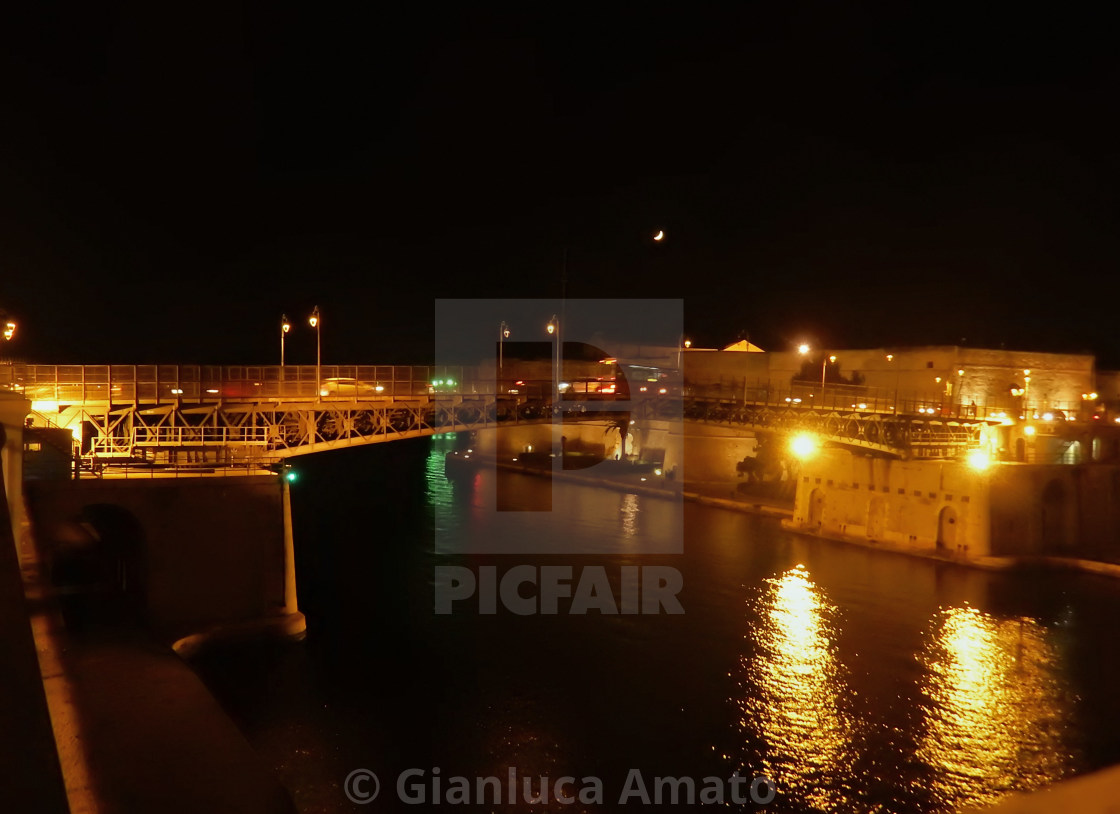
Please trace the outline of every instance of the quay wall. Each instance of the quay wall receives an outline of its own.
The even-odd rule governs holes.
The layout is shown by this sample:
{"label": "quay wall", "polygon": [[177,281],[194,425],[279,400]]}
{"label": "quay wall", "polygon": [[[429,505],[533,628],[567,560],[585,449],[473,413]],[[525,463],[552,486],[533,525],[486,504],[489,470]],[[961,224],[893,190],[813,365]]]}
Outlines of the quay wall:
{"label": "quay wall", "polygon": [[962,460],[890,460],[835,449],[822,451],[801,466],[791,528],[863,543],[882,543],[897,549],[971,559],[986,557],[1054,556],[1120,562],[1120,466],[1115,464],[1049,465],[994,463],[984,470],[975,470]]}
{"label": "quay wall", "polygon": [[193,632],[224,624],[248,622],[295,611],[289,524],[286,520],[286,482],[274,475],[240,477],[187,479],[43,481],[28,484],[29,505],[39,542],[51,563],[69,560],[101,561],[99,568],[121,569],[141,592],[145,620],[157,629]]}
{"label": "quay wall", "polygon": [[792,525],[803,530],[864,541],[886,543],[909,550],[931,552],[936,551],[974,557],[990,554],[988,480],[962,462],[947,460],[916,460],[906,461],[852,454],[844,450],[823,450],[803,464],[799,475]]}

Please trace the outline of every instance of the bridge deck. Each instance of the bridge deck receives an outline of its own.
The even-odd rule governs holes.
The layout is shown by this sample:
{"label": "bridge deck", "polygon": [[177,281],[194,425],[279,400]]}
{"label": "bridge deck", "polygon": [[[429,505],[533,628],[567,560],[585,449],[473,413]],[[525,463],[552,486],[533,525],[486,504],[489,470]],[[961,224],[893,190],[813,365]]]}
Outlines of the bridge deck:
{"label": "bridge deck", "polygon": [[[425,366],[369,366],[31,365],[0,365],[0,387],[23,393],[41,419],[64,426],[91,425],[94,434],[82,452],[95,459],[151,459],[154,455],[198,464],[194,452],[210,450],[233,462],[273,460],[337,447],[516,423],[553,420],[553,381],[495,381],[474,369]],[[810,431],[833,443],[888,455],[949,454],[978,444],[981,426],[1007,421],[1006,406],[950,404],[937,394],[899,399],[898,394],[851,386],[743,385],[725,387],[673,387],[650,390],[632,385],[639,392],[596,399],[569,393],[561,401],[565,422],[610,418],[600,411],[626,411],[627,416],[731,425],[746,431],[777,432]]]}

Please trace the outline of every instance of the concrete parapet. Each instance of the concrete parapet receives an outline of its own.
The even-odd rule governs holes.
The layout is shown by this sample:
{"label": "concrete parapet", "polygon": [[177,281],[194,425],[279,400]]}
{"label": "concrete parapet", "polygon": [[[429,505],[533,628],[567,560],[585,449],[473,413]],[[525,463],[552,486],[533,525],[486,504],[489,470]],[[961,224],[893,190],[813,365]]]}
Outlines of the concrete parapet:
{"label": "concrete parapet", "polygon": [[56,583],[70,578],[70,564],[79,562],[85,578],[121,593],[149,626],[173,639],[229,626],[277,619],[281,627],[291,626],[293,613],[300,621],[294,595],[294,564],[285,480],[274,475],[236,478],[175,480],[92,480],[29,483],[29,501],[37,533]]}

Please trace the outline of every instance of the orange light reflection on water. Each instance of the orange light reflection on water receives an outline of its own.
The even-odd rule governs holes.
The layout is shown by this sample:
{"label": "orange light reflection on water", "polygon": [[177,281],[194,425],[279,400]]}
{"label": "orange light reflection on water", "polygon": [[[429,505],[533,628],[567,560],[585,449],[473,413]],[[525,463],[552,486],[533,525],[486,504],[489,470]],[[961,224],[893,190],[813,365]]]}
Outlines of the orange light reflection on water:
{"label": "orange light reflection on water", "polygon": [[755,642],[754,655],[740,657],[745,677],[758,690],[737,701],[743,716],[739,723],[745,733],[760,733],[766,744],[762,765],[742,769],[759,769],[777,783],[780,794],[798,797],[815,808],[828,810],[838,802],[838,784],[851,739],[850,724],[839,708],[839,699],[847,688],[836,655],[834,618],[837,610],[811,580],[807,571],[800,565],[775,578],[768,579],[758,602],[760,626],[751,637]]}
{"label": "orange light reflection on water", "polygon": [[925,669],[926,729],[916,757],[932,768],[930,791],[937,802],[946,807],[992,802],[1011,791],[1033,789],[1052,783],[1069,773],[1075,762],[1068,723],[1075,700],[1061,677],[1059,658],[1051,631],[1030,619],[996,619],[968,606],[943,610],[935,620],[923,652],[917,657]]}

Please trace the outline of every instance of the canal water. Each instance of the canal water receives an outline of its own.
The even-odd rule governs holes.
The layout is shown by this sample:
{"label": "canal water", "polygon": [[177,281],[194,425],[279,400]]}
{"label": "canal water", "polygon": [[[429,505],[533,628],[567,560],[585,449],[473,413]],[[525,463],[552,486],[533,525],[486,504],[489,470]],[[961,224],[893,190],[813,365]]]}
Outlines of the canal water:
{"label": "canal water", "polygon": [[[495,491],[491,471],[450,482],[443,476],[443,456],[463,439],[443,436],[298,459],[293,494],[300,600],[310,623],[306,642],[213,651],[196,663],[200,673],[304,812],[419,810],[397,799],[396,779],[409,768],[425,771],[411,786],[454,810],[445,796],[451,776],[501,778],[504,796],[510,767],[537,792],[547,776],[549,803],[479,806],[473,810],[627,811],[639,807],[637,794],[618,804],[635,769],[652,798],[656,777],[718,778],[730,811],[753,808],[730,802],[731,777],[765,775],[777,785],[770,812],[949,812],[1120,761],[1119,641],[1120,584],[1088,576],[990,574],[792,535],[770,519],[685,503],[683,555],[455,556],[432,544],[435,517],[471,525]],[[499,572],[521,563],[597,566],[672,565],[683,573],[682,615],[479,615],[470,605],[450,615],[433,614],[433,571],[438,564],[496,565]],[[616,540],[650,532],[665,520],[665,500],[570,484],[555,485],[571,533]],[[343,782],[357,768],[376,772],[381,786],[379,799],[362,808],[349,802]],[[576,779],[561,792],[595,791],[587,777],[600,778],[602,805],[556,802],[554,783],[564,775]],[[542,479],[510,474],[502,490],[540,490]],[[695,810],[698,806],[664,805],[663,810]]]}

